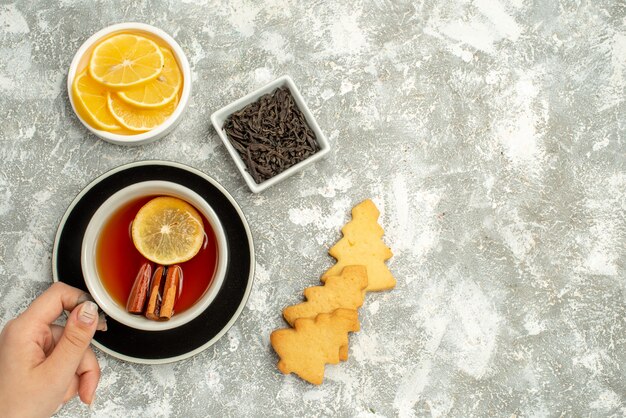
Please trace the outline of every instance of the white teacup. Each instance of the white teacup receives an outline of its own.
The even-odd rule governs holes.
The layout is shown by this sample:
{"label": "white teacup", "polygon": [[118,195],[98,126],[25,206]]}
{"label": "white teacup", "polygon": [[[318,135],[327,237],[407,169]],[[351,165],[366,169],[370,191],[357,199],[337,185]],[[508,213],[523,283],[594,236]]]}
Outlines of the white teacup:
{"label": "white teacup", "polygon": [[[225,277],[228,257],[227,245],[224,231],[215,212],[202,197],[190,189],[176,183],[165,181],[146,181],[137,183],[120,190],[107,199],[93,215],[88,225],[83,239],[81,251],[81,266],[85,282],[93,298],[103,311],[113,319],[123,324],[136,329],[151,331],[160,331],[178,327],[189,322],[205,311],[218,294]],[[170,196],[182,199],[194,206],[208,221],[214,232],[218,249],[218,257],[216,271],[209,287],[205,292],[191,307],[184,311],[176,314],[166,321],[155,321],[149,320],[143,316],[130,314],[126,309],[111,297],[105,288],[100,278],[96,264],[96,249],[100,234],[110,218],[120,208],[134,200],[146,196]]]}

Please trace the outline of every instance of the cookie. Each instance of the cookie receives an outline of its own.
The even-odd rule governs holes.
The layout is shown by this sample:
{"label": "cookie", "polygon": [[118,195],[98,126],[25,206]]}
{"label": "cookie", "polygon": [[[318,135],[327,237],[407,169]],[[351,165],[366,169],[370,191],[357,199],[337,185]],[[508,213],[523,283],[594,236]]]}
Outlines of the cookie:
{"label": "cookie", "polygon": [[347,355],[348,332],[354,332],[359,330],[358,314],[356,310],[340,308],[331,313],[324,313],[317,315],[315,319],[307,318],[295,319],[294,328],[290,328],[275,330],[270,337],[271,344],[280,358],[277,367],[284,374],[294,373],[304,380],[317,385],[322,383],[326,364],[339,364],[341,347],[346,347],[345,351]]}
{"label": "cookie", "polygon": [[349,347],[346,343],[346,345],[341,346],[339,350],[339,359],[342,361],[347,361],[349,356]]}
{"label": "cookie", "polygon": [[384,262],[393,256],[392,252],[384,243],[382,239],[384,232],[383,228],[377,223],[379,212],[374,203],[369,198],[356,206],[352,209],[352,220],[342,228],[343,237],[329,250],[329,254],[336,259],[337,263],[321,276],[323,283],[330,277],[338,275],[348,265],[365,265],[367,269],[368,283],[365,291],[376,291],[387,290],[395,287],[396,281]]}
{"label": "cookie", "polygon": [[364,290],[368,285],[367,271],[364,266],[357,265],[353,266],[346,266],[342,271],[340,275],[330,276],[326,279],[324,286],[309,287],[304,290],[304,294],[306,301],[298,304],[286,307],[283,311],[283,316],[288,323],[293,326],[296,319],[301,318],[314,318],[321,313],[329,313],[339,308],[354,309],[358,309],[364,302]]}

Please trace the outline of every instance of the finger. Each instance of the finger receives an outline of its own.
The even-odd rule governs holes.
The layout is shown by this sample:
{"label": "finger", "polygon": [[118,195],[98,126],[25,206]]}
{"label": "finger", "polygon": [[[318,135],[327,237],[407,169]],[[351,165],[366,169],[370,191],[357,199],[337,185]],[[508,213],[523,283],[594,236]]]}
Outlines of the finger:
{"label": "finger", "polygon": [[[99,381],[101,373],[100,367],[94,352],[88,347],[75,373],[75,375],[64,397],[63,403],[65,403],[78,394],[84,403],[89,404],[93,402],[95,391]],[[63,336],[64,327],[52,324],[51,329],[55,344]]]}
{"label": "finger", "polygon": [[70,400],[78,393],[79,389],[79,376],[75,374],[71,381],[63,398],[63,404],[67,403]]}
{"label": "finger", "polygon": [[55,321],[61,314],[64,310],[71,311],[79,304],[91,299],[89,295],[81,290],[70,286],[64,283],[59,282],[52,284],[48,289],[32,302],[30,306],[21,314],[21,317],[27,318],[29,323],[44,323],[49,324]]}
{"label": "finger", "polygon": [[47,379],[60,387],[68,387],[80,364],[95,332],[98,322],[98,310],[97,305],[93,302],[88,301],[83,303],[74,309],[70,314],[66,323],[63,333],[57,342],[55,348],[45,361],[40,365]]}
{"label": "finger", "polygon": [[91,405],[94,399],[96,390],[101,374],[100,366],[94,353],[89,347],[85,352],[85,353],[81,362],[76,372],[79,378],[79,384],[78,393],[81,400],[87,405]]}
{"label": "finger", "polygon": [[53,342],[50,347],[45,353],[45,354],[47,358],[53,351],[56,346],[57,343],[60,339],[64,331],[64,327],[59,325],[54,324],[49,326],[52,334],[53,340]]}
{"label": "finger", "polygon": [[99,331],[107,331],[108,327],[106,319],[104,312],[100,312],[99,315],[98,320],[98,324],[96,329]]}
{"label": "finger", "polygon": [[[47,357],[51,353],[64,332],[64,327],[59,325],[54,324],[49,326],[51,330],[53,338],[53,343],[50,347],[45,353]],[[96,330],[101,331],[107,331],[107,323],[105,318],[102,312],[99,315]]]}

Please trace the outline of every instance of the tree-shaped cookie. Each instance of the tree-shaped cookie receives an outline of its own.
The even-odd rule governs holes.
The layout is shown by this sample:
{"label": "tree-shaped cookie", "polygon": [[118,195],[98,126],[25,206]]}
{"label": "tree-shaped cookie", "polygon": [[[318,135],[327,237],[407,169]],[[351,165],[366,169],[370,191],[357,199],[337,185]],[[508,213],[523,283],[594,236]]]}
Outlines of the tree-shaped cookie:
{"label": "tree-shaped cookie", "polygon": [[318,385],[322,383],[324,375],[325,364],[337,364],[340,360],[339,354],[341,346],[348,346],[348,332],[360,330],[357,310],[344,309],[340,308],[329,314],[325,313],[317,315],[316,319],[304,318],[296,319],[294,328],[281,329],[273,331],[270,337],[271,344],[280,358],[277,367],[284,374],[294,373],[310,383]]}
{"label": "tree-shaped cookie", "polygon": [[367,291],[377,291],[390,289],[395,286],[396,281],[384,262],[392,257],[392,251],[381,241],[385,231],[378,223],[379,212],[374,203],[369,198],[356,206],[352,209],[352,220],[342,228],[343,237],[329,250],[329,254],[337,259],[337,263],[321,276],[324,283],[329,277],[338,275],[346,265],[365,265],[367,269],[368,282]]}
{"label": "tree-shaped cookie", "polygon": [[298,304],[286,307],[283,311],[283,316],[288,323],[293,326],[296,319],[301,318],[314,318],[321,313],[329,313],[339,308],[357,309],[363,304],[364,298],[364,294],[363,290],[367,287],[368,282],[366,266],[347,266],[342,270],[340,275],[330,276],[326,279],[324,286],[309,287],[304,290],[304,294],[306,301]]}
{"label": "tree-shaped cookie", "polygon": [[[339,276],[330,276],[326,281],[325,285],[306,288],[304,291],[304,295],[307,301],[299,304],[286,307],[283,311],[283,316],[288,323],[293,326],[297,318],[314,318],[321,313],[329,313],[339,308],[356,309],[363,305],[365,294],[364,290],[367,286],[367,272],[365,266],[346,266]],[[339,357],[342,362],[348,360],[348,345],[340,347]]]}

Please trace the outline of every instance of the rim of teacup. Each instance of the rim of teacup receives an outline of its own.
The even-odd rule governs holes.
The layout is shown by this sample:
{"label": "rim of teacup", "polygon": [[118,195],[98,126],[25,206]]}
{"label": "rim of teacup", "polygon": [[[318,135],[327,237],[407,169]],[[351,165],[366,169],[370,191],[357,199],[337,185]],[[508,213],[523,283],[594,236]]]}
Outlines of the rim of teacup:
{"label": "rim of teacup", "polygon": [[[148,331],[162,331],[179,327],[191,321],[208,308],[218,294],[223,283],[227,268],[228,252],[225,232],[217,216],[211,207],[201,196],[184,186],[173,182],[152,180],[133,184],[122,189],[110,196],[96,211],[89,222],[84,235],[81,248],[81,267],[86,285],[91,295],[102,310],[113,319],[123,324],[136,329]],[[109,295],[99,277],[96,261],[96,251],[99,238],[103,228],[114,213],[126,204],[139,198],[148,196],[171,196],[180,198],[188,202],[204,215],[214,232],[218,249],[218,259],[213,278],[209,287],[201,297],[188,309],[175,315],[167,321],[155,321],[149,320],[143,316],[131,314]]]}

